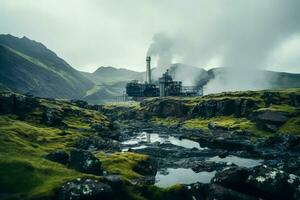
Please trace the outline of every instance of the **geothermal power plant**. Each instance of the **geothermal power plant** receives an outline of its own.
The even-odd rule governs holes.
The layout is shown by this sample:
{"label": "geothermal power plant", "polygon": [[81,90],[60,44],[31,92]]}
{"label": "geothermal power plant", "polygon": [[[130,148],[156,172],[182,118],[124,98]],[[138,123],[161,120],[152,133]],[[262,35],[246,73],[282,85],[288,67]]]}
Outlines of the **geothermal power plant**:
{"label": "geothermal power plant", "polygon": [[133,100],[139,100],[148,97],[156,97],[161,96],[159,97],[174,96],[201,96],[203,93],[203,88],[195,86],[183,86],[181,81],[174,81],[168,70],[164,73],[162,75],[158,80],[152,80],[151,73],[151,57],[147,55],[146,60],[146,78],[144,83],[141,83],[136,80],[132,80],[132,81],[126,84],[126,95]]}

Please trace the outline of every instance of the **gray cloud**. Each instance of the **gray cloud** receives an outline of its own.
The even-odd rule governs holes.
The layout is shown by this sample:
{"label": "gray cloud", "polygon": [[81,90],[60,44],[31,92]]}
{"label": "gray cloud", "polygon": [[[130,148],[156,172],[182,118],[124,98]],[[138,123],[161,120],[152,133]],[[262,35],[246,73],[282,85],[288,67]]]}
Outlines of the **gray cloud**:
{"label": "gray cloud", "polygon": [[[162,33],[170,48],[165,52],[152,52],[153,55],[164,55],[159,61],[159,65],[166,65],[171,62],[180,62],[201,67],[224,67],[266,68],[287,71],[299,72],[300,60],[294,59],[299,57],[299,52],[295,52],[300,44],[291,44],[291,38],[299,38],[300,0],[250,0],[246,1],[224,0],[190,0],[186,1],[176,0],[129,0],[125,1],[113,0],[38,0],[0,0],[0,30],[4,33],[9,33],[19,36],[25,35],[31,38],[42,42],[80,70],[91,71],[102,65],[110,65],[120,67],[125,67],[143,72],[145,59],[149,45],[158,43],[151,40],[156,33]],[[285,54],[292,51],[293,57]]]}

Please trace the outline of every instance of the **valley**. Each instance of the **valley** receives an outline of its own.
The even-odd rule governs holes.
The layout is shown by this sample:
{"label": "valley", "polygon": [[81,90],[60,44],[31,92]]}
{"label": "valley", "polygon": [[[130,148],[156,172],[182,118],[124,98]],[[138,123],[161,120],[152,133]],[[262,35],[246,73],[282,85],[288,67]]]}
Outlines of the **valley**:
{"label": "valley", "polygon": [[[299,89],[286,89],[284,90],[270,90],[223,93],[199,97],[185,98],[171,97],[147,99],[140,103],[131,103],[96,105],[91,105],[79,100],[59,100],[39,98],[3,91],[0,96],[1,150],[0,160],[1,170],[1,199],[59,199],[88,198],[131,199],[204,199],[218,198],[241,199],[298,199],[300,182],[299,161],[300,130],[299,117],[300,93]],[[30,182],[26,181],[30,177]]]}

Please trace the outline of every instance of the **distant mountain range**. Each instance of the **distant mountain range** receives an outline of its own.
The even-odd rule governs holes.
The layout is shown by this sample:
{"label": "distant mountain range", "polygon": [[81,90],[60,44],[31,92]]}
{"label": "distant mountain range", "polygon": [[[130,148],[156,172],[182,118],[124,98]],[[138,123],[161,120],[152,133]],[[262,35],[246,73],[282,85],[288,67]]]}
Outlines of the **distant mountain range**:
{"label": "distant mountain range", "polygon": [[[84,99],[91,103],[101,103],[115,101],[117,96],[122,95],[125,91],[126,82],[133,80],[143,81],[145,76],[145,72],[138,72],[121,68],[107,67],[99,67],[94,73],[80,72],[75,69],[42,44],[26,37],[20,38],[9,35],[0,35],[0,89],[6,89],[22,93],[26,93],[42,97],[73,99]],[[201,68],[178,63],[172,65],[170,69],[170,73],[175,80],[182,80],[185,85],[205,85],[215,78],[221,79],[228,70],[227,68],[215,68],[207,71]],[[300,87],[300,74],[296,74],[266,71],[261,71],[262,75],[273,77],[271,87],[276,88]],[[157,77],[161,76],[158,69],[152,69],[153,77]]]}
{"label": "distant mountain range", "polygon": [[22,38],[18,38],[11,35],[0,35],[0,67],[1,71],[0,76],[0,83],[4,86],[12,90],[15,90],[24,93],[28,93],[42,97],[65,98],[81,98],[85,95],[87,90],[93,87],[94,83],[88,79],[62,59],[58,57],[55,53],[48,49],[42,44],[24,37]]}

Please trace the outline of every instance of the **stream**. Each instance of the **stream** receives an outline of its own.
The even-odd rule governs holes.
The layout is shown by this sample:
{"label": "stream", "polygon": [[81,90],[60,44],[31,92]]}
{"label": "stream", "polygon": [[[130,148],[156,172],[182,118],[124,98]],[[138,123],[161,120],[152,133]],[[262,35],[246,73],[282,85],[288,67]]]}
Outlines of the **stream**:
{"label": "stream", "polygon": [[209,168],[209,170],[200,170],[199,172],[192,167],[198,163],[203,163],[214,164],[219,171],[230,165],[234,165],[251,168],[261,164],[264,160],[245,158],[233,155],[229,155],[223,158],[220,158],[215,151],[215,150],[203,147],[197,142],[187,139],[183,139],[178,136],[165,133],[156,133],[141,131],[142,132],[137,132],[128,137],[121,143],[123,152],[130,151],[147,154],[155,158],[159,162],[158,171],[155,177],[155,185],[162,187],[168,187],[178,183],[185,184],[189,184],[197,182],[205,183],[209,183],[217,171],[213,168]]}

